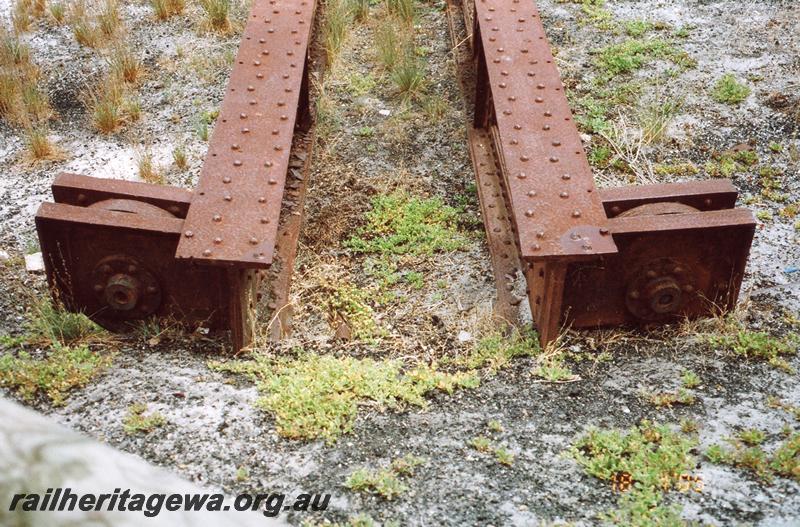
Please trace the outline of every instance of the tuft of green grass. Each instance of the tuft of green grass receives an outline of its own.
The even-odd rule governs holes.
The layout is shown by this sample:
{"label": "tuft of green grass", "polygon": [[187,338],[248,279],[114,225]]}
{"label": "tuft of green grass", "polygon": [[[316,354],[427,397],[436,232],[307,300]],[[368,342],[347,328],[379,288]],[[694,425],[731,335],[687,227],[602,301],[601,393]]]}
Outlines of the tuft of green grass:
{"label": "tuft of green grass", "polygon": [[70,312],[59,305],[48,299],[42,299],[33,304],[28,314],[28,319],[25,324],[26,337],[27,341],[33,344],[56,346],[68,346],[82,344],[101,338],[105,331],[83,314]]}
{"label": "tuft of green grass", "polygon": [[114,48],[109,60],[109,65],[111,74],[121,79],[128,84],[133,84],[137,83],[143,73],[144,67],[142,63],[134,52],[126,46],[119,45]]}
{"label": "tuft of green grass", "polygon": [[504,429],[501,423],[497,420],[491,420],[487,423],[487,427],[491,432],[500,433],[504,431]]}
{"label": "tuft of green grass", "polygon": [[663,505],[665,492],[679,488],[681,476],[689,473],[696,465],[691,453],[697,444],[696,440],[673,431],[669,427],[644,421],[638,426],[628,430],[604,430],[593,428],[578,438],[568,453],[589,474],[603,481],[613,482],[622,475],[627,476],[632,484],[619,500],[618,508],[608,513],[605,518],[614,524],[635,527],[648,527],[656,525],[681,525],[679,509]]}
{"label": "tuft of green grass", "polygon": [[24,399],[30,401],[38,394],[46,395],[54,406],[63,405],[68,394],[72,390],[86,385],[110,364],[112,357],[91,351],[86,345],[70,346],[56,344],[48,351],[35,356],[23,351],[17,353],[5,352],[0,355],[0,385],[11,389]]}
{"label": "tuft of green grass", "polygon": [[388,12],[395,16],[404,22],[410,24],[413,22],[415,14],[415,0],[385,0]]}
{"label": "tuft of green grass", "polygon": [[397,27],[390,18],[384,20],[377,28],[375,36],[375,41],[377,56],[380,63],[386,71],[392,71],[399,59],[401,48],[401,38],[397,32]]}
{"label": "tuft of green grass", "polygon": [[746,429],[741,431],[737,434],[737,438],[743,443],[749,446],[756,446],[762,444],[766,439],[766,433],[760,430],[756,429]]}
{"label": "tuft of green grass", "polygon": [[146,414],[147,409],[147,405],[143,403],[137,403],[130,406],[127,414],[123,419],[123,428],[126,434],[131,435],[141,433],[149,433],[167,422],[163,415],[156,411]]}
{"label": "tuft of green grass", "polygon": [[37,160],[47,159],[53,156],[57,152],[56,148],[50,140],[48,127],[43,126],[26,128],[25,136],[27,149],[32,159]]}
{"label": "tuft of green grass", "polygon": [[372,201],[372,210],[366,214],[366,224],[357,229],[354,236],[345,241],[345,246],[358,253],[403,254],[428,255],[438,252],[455,251],[466,246],[467,240],[457,229],[459,210],[445,205],[439,197],[425,199],[412,196],[404,192],[400,191],[387,195],[376,196]]}
{"label": "tuft of green grass", "polygon": [[717,102],[731,105],[735,105],[741,103],[750,95],[751,91],[749,87],[742,83],[739,83],[733,74],[729,73],[724,75],[716,83],[712,92],[712,98]]}
{"label": "tuft of green grass", "polygon": [[109,37],[115,34],[122,24],[119,12],[119,6],[117,0],[105,0],[101,9],[97,16],[97,27],[104,36]]}
{"label": "tuft of green grass", "polygon": [[348,31],[353,19],[353,11],[349,0],[332,0],[326,3],[324,20],[322,31],[322,41],[327,56],[328,64],[333,64],[341,49],[347,37]]}
{"label": "tuft of green grass", "polygon": [[392,460],[391,468],[395,473],[401,476],[413,476],[417,467],[425,463],[425,459],[412,454],[408,454],[402,457]]}
{"label": "tuft of green grass", "polygon": [[435,366],[421,365],[404,372],[400,361],[380,361],[326,355],[304,354],[294,359],[286,358],[276,359],[263,355],[255,355],[253,360],[239,360],[209,363],[209,367],[214,370],[248,375],[256,381],[262,396],[256,401],[256,406],[274,415],[278,432],[283,436],[295,439],[308,439],[323,438],[332,444],[341,434],[351,431],[360,404],[370,404],[378,408],[400,409],[410,405],[423,407],[427,405],[424,395],[434,390],[450,392],[457,388],[475,387],[478,379],[473,372],[442,373]]}
{"label": "tuft of green grass", "polygon": [[391,72],[390,77],[397,90],[398,93],[402,98],[407,100],[419,97],[423,92],[425,88],[425,72],[422,60],[412,52],[406,52],[401,55],[399,60],[394,66]]}
{"label": "tuft of green grass", "polygon": [[52,20],[58,25],[64,24],[66,17],[66,7],[64,3],[58,2],[53,2],[49,4],[49,13]]}

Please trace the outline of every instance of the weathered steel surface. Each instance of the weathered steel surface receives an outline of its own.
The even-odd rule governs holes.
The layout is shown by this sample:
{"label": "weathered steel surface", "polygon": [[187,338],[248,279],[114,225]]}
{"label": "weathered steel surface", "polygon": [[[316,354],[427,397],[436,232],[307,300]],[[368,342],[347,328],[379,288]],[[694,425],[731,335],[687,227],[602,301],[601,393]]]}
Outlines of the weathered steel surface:
{"label": "weathered steel surface", "polygon": [[[532,317],[543,345],[553,341],[565,326],[592,327],[615,324],[651,324],[723,311],[735,305],[756,224],[748,210],[734,209],[737,193],[730,181],[721,180],[596,189],[534,1],[448,0],[454,45],[472,45],[472,60],[462,60],[463,52],[456,51],[467,106],[474,109],[473,123],[467,127],[469,142],[500,301],[507,286],[503,277],[509,262],[521,261],[527,283]],[[494,214],[501,196],[511,222]],[[470,33],[469,20],[473,22],[471,39],[458,32]],[[508,247],[506,235],[516,241]],[[464,29],[458,21],[468,21]]]}
{"label": "weathered steel surface", "polygon": [[184,218],[194,195],[191,191],[182,188],[144,183],[90,177],[71,173],[61,173],[56,178],[52,186],[53,197],[55,202],[84,207],[88,207],[97,202],[112,199],[122,199],[133,200],[154,205],[180,218]]}
{"label": "weathered steel surface", "polygon": [[476,127],[496,127],[496,148],[503,170],[504,182],[517,231],[522,258],[537,260],[614,253],[616,249],[611,237],[602,233],[606,219],[580,139],[535,5],[532,1],[512,2],[497,0],[475,1],[475,43],[478,60],[478,79],[476,105]]}
{"label": "weathered steel surface", "polygon": [[[170,317],[180,323],[217,329],[228,328],[230,316],[226,304],[232,285],[223,274],[224,269],[213,267],[199,267],[189,262],[176,260],[174,254],[183,225],[182,219],[156,214],[144,214],[69,205],[61,203],[43,203],[37,213],[36,224],[49,284],[57,299],[71,310],[83,312],[105,327],[115,331],[130,330],[136,322],[149,316]],[[99,178],[97,188],[106,183],[112,188],[116,182]]]}
{"label": "weathered steel surface", "polygon": [[599,193],[608,217],[615,217],[633,208],[650,203],[667,202],[675,202],[690,206],[700,211],[728,209],[734,208],[738,193],[730,180],[725,179],[647,185],[643,186],[626,186],[601,189]]}
{"label": "weathered steel surface", "polygon": [[287,171],[306,65],[306,60],[315,9],[315,1],[272,0],[255,2],[248,20],[195,194],[175,257],[216,264],[265,268],[272,262]]}
{"label": "weathered steel surface", "polygon": [[574,327],[592,327],[621,324],[645,324],[689,318],[727,311],[735,306],[755,226],[751,211],[743,209],[724,210],[663,215],[649,215],[613,218],[609,225],[619,250],[618,254],[605,257],[595,262],[571,264],[567,273],[567,285],[563,299],[567,323]]}

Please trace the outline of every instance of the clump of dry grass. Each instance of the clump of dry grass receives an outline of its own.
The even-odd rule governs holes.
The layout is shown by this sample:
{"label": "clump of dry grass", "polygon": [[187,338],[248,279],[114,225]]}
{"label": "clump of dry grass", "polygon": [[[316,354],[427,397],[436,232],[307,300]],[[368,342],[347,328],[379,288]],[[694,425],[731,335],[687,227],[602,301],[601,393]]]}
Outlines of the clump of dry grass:
{"label": "clump of dry grass", "polygon": [[31,60],[31,55],[29,47],[20,41],[18,37],[0,27],[0,117],[13,124],[29,126],[36,126],[40,123],[49,119],[53,115],[47,96],[38,88],[39,70]]}
{"label": "clump of dry grass", "polygon": [[395,86],[399,95],[404,99],[418,98],[424,93],[426,84],[424,61],[417,54],[413,31],[406,28],[396,16],[388,16],[378,27],[375,38],[377,57],[379,61]]}
{"label": "clump of dry grass", "polygon": [[91,116],[92,122],[96,129],[102,133],[113,133],[124,124],[140,119],[141,110],[138,102],[126,92],[124,79],[112,71],[99,83],[85,94],[85,102]]}
{"label": "clump of dry grass", "polygon": [[349,0],[333,0],[326,3],[324,22],[322,31],[323,39],[323,44],[326,52],[328,63],[332,64],[339,53],[346,39],[349,27],[353,19],[353,12]]}
{"label": "clump of dry grass", "polygon": [[182,146],[178,146],[173,150],[172,154],[173,160],[176,166],[181,170],[186,170],[188,167],[188,157],[185,148]]}
{"label": "clump of dry grass", "polygon": [[58,2],[49,4],[49,13],[52,20],[58,25],[64,24],[66,17],[66,7],[64,3]]}
{"label": "clump of dry grass", "polygon": [[159,167],[155,164],[152,153],[149,149],[140,153],[137,157],[137,168],[139,177],[145,182],[153,184],[164,184],[165,182],[164,176]]}
{"label": "clump of dry grass", "polygon": [[205,16],[204,25],[213,31],[221,33],[228,33],[232,28],[230,19],[231,5],[230,0],[200,0],[200,4],[204,12]]}
{"label": "clump of dry grass", "polygon": [[128,47],[120,44],[115,47],[109,59],[109,65],[112,73],[120,78],[129,84],[136,84],[143,74],[143,64],[132,50]]}
{"label": "clump of dry grass", "polygon": [[117,0],[105,0],[101,10],[97,15],[97,26],[102,34],[107,37],[114,35],[121,26],[121,18],[119,12],[119,6]]}
{"label": "clump of dry grass", "polygon": [[153,10],[156,20],[165,20],[173,16],[179,15],[183,13],[185,8],[185,0],[150,0],[150,4]]}
{"label": "clump of dry grass", "polygon": [[44,125],[28,127],[25,132],[26,146],[29,157],[34,161],[50,160],[60,158],[61,154],[60,150],[53,144],[49,137],[49,129]]}
{"label": "clump of dry grass", "polygon": [[79,0],[72,3],[69,10],[69,25],[77,42],[82,45],[90,48],[94,48],[98,45],[100,38],[100,30],[93,22],[88,14],[85,2],[83,0]]}

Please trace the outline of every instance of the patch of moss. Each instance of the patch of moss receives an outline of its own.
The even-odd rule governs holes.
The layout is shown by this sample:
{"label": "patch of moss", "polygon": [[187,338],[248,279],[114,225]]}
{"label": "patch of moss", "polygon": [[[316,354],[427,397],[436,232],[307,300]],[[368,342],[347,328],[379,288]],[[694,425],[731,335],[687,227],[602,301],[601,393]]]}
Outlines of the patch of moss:
{"label": "patch of moss", "polygon": [[459,211],[452,207],[446,206],[439,197],[424,199],[411,196],[404,192],[396,192],[392,194],[378,196],[372,200],[372,210],[366,214],[366,224],[356,230],[356,234],[345,242],[345,246],[356,252],[363,253],[428,255],[438,252],[454,251],[466,246],[467,240],[458,230]]}
{"label": "patch of moss", "polygon": [[346,487],[354,491],[374,493],[389,501],[407,491],[408,487],[400,481],[396,474],[392,471],[387,469],[373,470],[363,468],[357,470],[350,474],[345,484]]}
{"label": "patch of moss", "polygon": [[698,174],[700,171],[696,165],[690,162],[678,162],[680,163],[664,164],[658,164],[654,165],[653,170],[656,175],[661,175],[681,177],[685,177]]}
{"label": "patch of moss", "polygon": [[324,300],[325,306],[335,324],[338,317],[346,322],[354,339],[372,343],[379,337],[385,335],[384,331],[379,328],[375,320],[374,311],[369,302],[372,298],[372,294],[368,291],[348,284],[338,284],[330,291],[330,295]]}
{"label": "patch of moss", "polygon": [[437,370],[435,366],[421,365],[404,372],[400,361],[381,361],[305,353],[296,358],[275,358],[259,354],[250,359],[208,363],[212,370],[249,375],[256,382],[262,395],[256,402],[256,406],[269,412],[275,417],[278,433],[286,437],[297,439],[323,438],[332,444],[341,434],[351,431],[360,403],[383,409],[400,409],[410,405],[425,407],[427,402],[424,396],[431,391],[438,390],[450,393],[459,388],[473,388],[480,382],[474,372],[445,373]]}
{"label": "patch of moss", "polygon": [[517,357],[532,356],[537,355],[540,351],[538,340],[535,332],[522,332],[515,330],[509,335],[505,335],[499,332],[489,334],[478,341],[468,355],[449,361],[458,366],[470,369],[488,368],[490,373],[494,373],[503,368],[513,359]]}

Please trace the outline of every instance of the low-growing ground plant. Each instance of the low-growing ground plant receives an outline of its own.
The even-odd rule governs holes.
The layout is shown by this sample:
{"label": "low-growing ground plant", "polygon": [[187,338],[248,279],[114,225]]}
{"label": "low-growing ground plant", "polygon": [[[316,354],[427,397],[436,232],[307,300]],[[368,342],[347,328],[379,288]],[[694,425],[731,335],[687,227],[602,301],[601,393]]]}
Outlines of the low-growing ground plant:
{"label": "low-growing ground plant", "polygon": [[12,389],[23,399],[31,401],[38,395],[45,395],[54,406],[63,405],[69,391],[87,384],[110,364],[111,356],[92,351],[85,345],[66,346],[56,343],[47,351],[34,354],[23,351],[16,352],[8,351],[0,352],[0,385]]}
{"label": "low-growing ground plant", "polygon": [[796,355],[800,346],[800,337],[796,334],[789,334],[783,337],[775,337],[764,332],[750,331],[741,329],[732,334],[718,335],[712,335],[707,338],[710,345],[730,351],[735,355],[746,359],[766,361],[771,365],[789,372],[794,371],[784,357]]}
{"label": "low-growing ground plant", "polygon": [[167,422],[163,415],[156,411],[147,413],[147,405],[143,403],[137,403],[130,406],[127,414],[123,419],[123,428],[126,434],[149,433]]}
{"label": "low-growing ground plant", "polygon": [[387,500],[391,500],[408,490],[407,486],[403,484],[394,472],[388,469],[372,470],[362,468],[351,473],[344,486],[354,491],[367,492],[376,494]]}
{"label": "low-growing ground plant", "polygon": [[733,105],[738,104],[745,100],[749,95],[751,91],[749,87],[744,84],[739,82],[733,74],[727,73],[717,81],[712,92],[712,97],[716,102]]}
{"label": "low-growing ground plant", "polygon": [[209,363],[209,367],[215,370],[248,375],[256,382],[262,395],[255,404],[274,415],[278,432],[283,436],[296,439],[322,438],[333,443],[341,434],[351,431],[360,404],[369,403],[374,407],[386,409],[399,409],[410,405],[423,407],[427,405],[425,394],[434,390],[450,392],[458,388],[477,387],[478,379],[474,372],[443,373],[431,366],[421,364],[411,369],[404,369],[401,361],[380,361],[304,353],[295,358],[275,358],[258,354],[251,359]]}
{"label": "low-growing ground plant", "polygon": [[760,480],[768,484],[772,483],[775,477],[781,477],[790,478],[800,482],[800,433],[789,431],[788,437],[776,447],[771,455],[760,446],[767,440],[767,434],[761,430],[750,429],[739,432],[736,437],[727,439],[732,446],[727,448],[719,444],[712,445],[705,451],[705,458],[712,463],[729,465],[747,470],[752,473]]}
{"label": "low-growing ground plant", "polygon": [[466,245],[467,240],[458,230],[458,222],[459,210],[445,205],[439,197],[425,199],[413,196],[405,192],[400,191],[386,195],[379,195],[372,200],[372,209],[366,215],[366,224],[356,230],[356,234],[345,242],[345,246],[358,253],[373,253],[429,255],[438,252],[458,250]]}
{"label": "low-growing ground plant", "polygon": [[644,421],[638,426],[628,430],[604,430],[593,428],[578,438],[568,453],[588,474],[609,483],[608,492],[623,491],[616,509],[604,515],[606,519],[615,525],[624,525],[632,527],[648,527],[656,525],[680,525],[680,511],[677,507],[664,505],[664,493],[674,489],[679,489],[682,482],[697,465],[691,453],[698,441],[674,431],[670,427]]}

